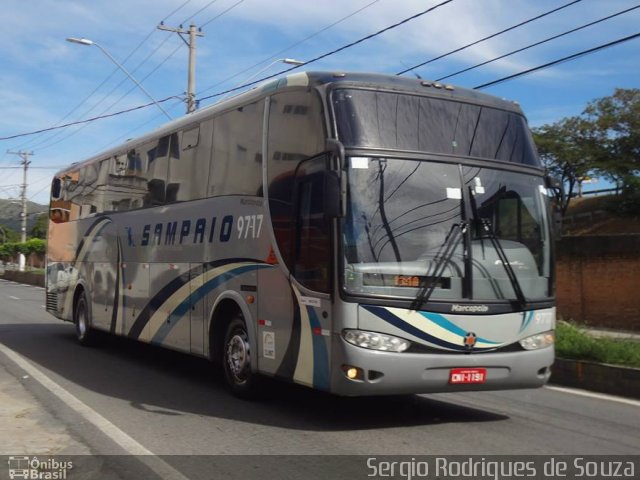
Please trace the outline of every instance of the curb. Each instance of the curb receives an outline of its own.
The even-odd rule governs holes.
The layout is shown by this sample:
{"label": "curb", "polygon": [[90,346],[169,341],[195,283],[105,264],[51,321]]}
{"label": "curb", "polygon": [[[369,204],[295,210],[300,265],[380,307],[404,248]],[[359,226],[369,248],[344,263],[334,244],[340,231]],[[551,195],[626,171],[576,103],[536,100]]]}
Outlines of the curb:
{"label": "curb", "polygon": [[45,278],[44,274],[41,274],[29,272],[23,272],[11,270],[5,270],[4,274],[0,275],[0,278],[7,280],[25,284],[33,285],[43,287],[45,286]]}
{"label": "curb", "polygon": [[552,368],[552,375],[549,383],[570,387],[577,388],[626,397],[640,399],[640,369],[636,368],[609,365],[593,362],[556,358]]}

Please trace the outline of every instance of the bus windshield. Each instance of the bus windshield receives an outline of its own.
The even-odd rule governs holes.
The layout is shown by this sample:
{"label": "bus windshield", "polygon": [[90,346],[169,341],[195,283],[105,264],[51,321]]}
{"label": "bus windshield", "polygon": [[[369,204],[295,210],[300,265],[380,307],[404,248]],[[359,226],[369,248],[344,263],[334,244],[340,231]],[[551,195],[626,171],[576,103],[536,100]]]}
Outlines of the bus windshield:
{"label": "bus windshield", "polygon": [[518,113],[476,104],[470,104],[443,98],[437,98],[399,93],[353,89],[337,89],[332,95],[339,139],[347,147],[379,148],[481,158],[536,166],[540,166],[532,139],[524,117]]}
{"label": "bus windshield", "polygon": [[[548,299],[552,295],[549,226],[547,214],[547,194],[541,178],[533,175],[500,171],[488,168],[394,158],[348,157],[348,201],[347,214],[343,221],[343,233],[345,264],[344,280],[347,293],[414,299],[426,285],[433,282],[432,300],[448,301],[467,300],[487,301],[516,300],[520,288],[527,301]],[[434,268],[439,264],[440,268],[437,277]],[[509,279],[509,269],[516,277]]]}

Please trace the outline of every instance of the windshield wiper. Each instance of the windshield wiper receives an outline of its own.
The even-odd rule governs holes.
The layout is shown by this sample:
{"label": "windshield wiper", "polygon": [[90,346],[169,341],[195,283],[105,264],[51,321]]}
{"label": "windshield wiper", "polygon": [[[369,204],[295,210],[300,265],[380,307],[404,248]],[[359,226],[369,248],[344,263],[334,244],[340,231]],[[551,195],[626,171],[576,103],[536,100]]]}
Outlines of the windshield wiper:
{"label": "windshield wiper", "polygon": [[447,264],[466,233],[467,227],[465,221],[458,224],[453,224],[449,232],[433,258],[432,265],[434,265],[432,273],[430,267],[427,271],[426,278],[430,280],[422,285],[410,308],[413,310],[419,310],[429,299],[443,275]]}

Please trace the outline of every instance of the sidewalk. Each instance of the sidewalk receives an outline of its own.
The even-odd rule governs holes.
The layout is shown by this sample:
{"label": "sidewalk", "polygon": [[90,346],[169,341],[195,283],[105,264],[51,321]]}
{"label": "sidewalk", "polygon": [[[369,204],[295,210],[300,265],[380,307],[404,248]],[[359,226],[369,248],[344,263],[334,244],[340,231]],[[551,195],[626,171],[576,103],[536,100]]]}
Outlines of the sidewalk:
{"label": "sidewalk", "polygon": [[88,448],[73,438],[67,430],[62,421],[56,418],[23,386],[22,382],[34,381],[28,377],[19,379],[8,371],[0,363],[0,455],[84,455],[92,453]]}
{"label": "sidewalk", "polygon": [[622,331],[607,329],[593,328],[589,328],[582,326],[579,328],[584,328],[588,334],[596,338],[608,338],[624,340],[631,340],[640,342],[640,333],[631,332],[627,331]]}

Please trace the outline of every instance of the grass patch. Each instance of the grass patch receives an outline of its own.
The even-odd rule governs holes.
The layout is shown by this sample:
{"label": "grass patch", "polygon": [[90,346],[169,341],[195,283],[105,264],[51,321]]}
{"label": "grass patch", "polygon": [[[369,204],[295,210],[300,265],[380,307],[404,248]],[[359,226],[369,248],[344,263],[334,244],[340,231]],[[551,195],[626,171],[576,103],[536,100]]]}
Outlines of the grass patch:
{"label": "grass patch", "polygon": [[561,358],[593,361],[603,363],[621,365],[640,368],[640,342],[630,340],[603,338],[595,338],[589,335],[586,331],[571,323],[559,321],[556,328],[556,355]]}

